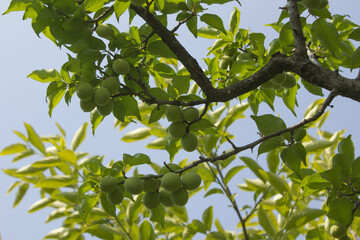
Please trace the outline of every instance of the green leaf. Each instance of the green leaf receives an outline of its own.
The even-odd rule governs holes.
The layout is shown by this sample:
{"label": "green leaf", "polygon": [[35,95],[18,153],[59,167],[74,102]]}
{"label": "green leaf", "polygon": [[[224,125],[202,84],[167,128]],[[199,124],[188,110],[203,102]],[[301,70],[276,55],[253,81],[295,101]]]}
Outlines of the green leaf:
{"label": "green leaf", "polygon": [[98,125],[101,123],[104,118],[104,116],[100,115],[95,108],[90,114],[90,119],[92,126],[92,132],[94,136],[95,132],[95,131]]}
{"label": "green leaf", "polygon": [[35,80],[44,83],[56,81],[61,81],[62,79],[60,74],[54,69],[44,69],[40,70],[36,70],[34,71],[26,77],[30,77]]}
{"label": "green leaf", "polygon": [[312,94],[320,96],[324,96],[323,91],[322,93],[322,88],[318,86],[313,85],[310,83],[302,79],[301,78],[301,83],[304,85],[305,89],[311,93]]}
{"label": "green leaf", "polygon": [[116,0],[114,4],[114,8],[115,14],[117,19],[119,19],[119,18],[129,7],[131,3],[130,1],[126,1]]}
{"label": "green leaf", "polygon": [[327,234],[323,231],[317,228],[315,228],[311,229],[311,230],[307,232],[306,236],[306,240],[326,240],[327,238]]}
{"label": "green leaf", "polygon": [[339,142],[338,147],[338,151],[340,154],[344,154],[348,156],[350,158],[351,162],[353,162],[355,158],[355,148],[352,140],[351,139],[351,135],[349,135],[349,136]]}
{"label": "green leaf", "polygon": [[290,216],[290,217],[287,224],[286,225],[286,229],[289,230],[296,228],[308,223],[313,220],[326,214],[326,212],[325,210],[317,209],[304,209],[296,211]]}
{"label": "green leaf", "polygon": [[358,29],[353,30],[349,36],[348,38],[351,39],[358,41],[360,41],[360,28],[356,28]]}
{"label": "green leaf", "polygon": [[165,149],[165,147],[169,139],[169,137],[162,137],[164,138],[159,138],[149,143],[146,147],[150,149]]}
{"label": "green leaf", "polygon": [[28,213],[32,213],[41,209],[49,205],[55,201],[54,199],[48,198],[44,198],[39,200],[38,201],[31,205],[28,211]]}
{"label": "green leaf", "polygon": [[161,118],[165,113],[166,109],[166,105],[160,105],[159,107],[155,107],[152,111],[150,115],[149,121],[148,124],[150,124],[156,122],[161,119]]}
{"label": "green leaf", "polygon": [[[160,40],[158,40],[149,43],[146,49],[150,54],[155,56],[167,58],[175,58],[176,60],[176,56],[174,54],[164,42]],[[189,21],[185,22],[187,23],[193,19],[196,19],[196,17],[194,17],[189,20]]]}
{"label": "green leaf", "polygon": [[93,209],[96,204],[99,197],[99,195],[84,195],[80,202],[78,209],[78,212],[81,218],[85,223],[86,221],[86,219],[91,210]]}
{"label": "green leaf", "polygon": [[77,159],[75,154],[72,150],[66,149],[62,151],[55,154],[58,156],[63,160],[65,161],[73,164],[76,165]]}
{"label": "green leaf", "polygon": [[343,223],[346,227],[347,226],[352,222],[353,218],[353,214],[354,204],[348,199],[344,197],[340,197],[330,201],[329,206],[329,211],[327,215],[329,218],[337,222]]}
{"label": "green leaf", "polygon": [[186,25],[191,33],[193,34],[196,39],[197,37],[197,16],[195,16],[191,18],[186,21]]}
{"label": "green leaf", "polygon": [[283,140],[280,136],[276,136],[278,137],[271,138],[263,142],[259,145],[258,152],[258,156],[262,154],[263,153],[268,152],[274,149],[276,149],[282,146]]}
{"label": "green leaf", "polygon": [[122,122],[124,122],[126,112],[126,108],[125,107],[121,102],[122,101],[119,101],[115,100],[114,103],[113,110],[113,114],[115,118]]}
{"label": "green leaf", "polygon": [[280,159],[277,151],[275,150],[271,150],[273,151],[268,152],[266,159],[267,161],[267,165],[270,171],[276,173],[279,165]]}
{"label": "green leaf", "polygon": [[155,232],[153,227],[150,223],[149,221],[145,220],[141,223],[139,231],[140,239],[141,240],[155,240],[156,238]]}
{"label": "green leaf", "polygon": [[202,216],[202,220],[205,227],[207,231],[211,231],[212,224],[213,218],[213,207],[212,206],[208,207],[203,213]]}
{"label": "green leaf", "polygon": [[120,100],[124,107],[125,107],[126,111],[126,116],[133,116],[137,117],[141,122],[141,117],[138,105],[138,102],[135,100],[136,99],[130,96],[126,96],[128,97],[122,97]]}
{"label": "green leaf", "polygon": [[293,87],[289,89],[286,89],[283,93],[282,98],[284,103],[289,110],[296,116],[295,108],[296,102],[297,86]]}
{"label": "green leaf", "polygon": [[352,173],[352,176],[355,177],[359,177],[360,175],[360,157],[356,158],[352,165],[351,169]]}
{"label": "green leaf", "polygon": [[258,128],[261,134],[265,135],[265,136],[270,134],[281,130],[286,128],[286,126],[284,122],[281,118],[273,116],[274,115],[268,114],[267,114],[260,116],[256,116],[252,115],[251,118],[255,121]]}
{"label": "green leaf", "polygon": [[139,128],[137,129],[136,129],[127,133],[123,136],[121,140],[125,142],[132,142],[141,140],[146,138],[150,136],[150,128]]}
{"label": "green leaf", "polygon": [[45,147],[41,139],[37,134],[30,124],[24,123],[30,143],[44,154],[46,154]]}
{"label": "green leaf", "polygon": [[239,12],[238,8],[234,7],[234,9],[232,13],[231,14],[229,24],[229,31],[233,33],[234,35],[237,31],[239,26],[240,18],[240,10]]}
{"label": "green leaf", "polygon": [[133,156],[127,154],[123,154],[123,159],[125,164],[132,166],[146,164],[151,164],[151,162],[150,158],[146,154],[138,153]]}
{"label": "green leaf", "polygon": [[86,132],[88,124],[89,123],[84,123],[77,131],[74,136],[71,143],[71,148],[74,152],[78,147],[81,143],[82,143],[86,136]]}
{"label": "green leaf", "polygon": [[203,14],[200,18],[200,20],[204,22],[210,26],[221,31],[226,35],[227,35],[227,33],[224,27],[222,19],[217,15],[213,14]]}
{"label": "green leaf", "polygon": [[263,175],[262,175],[260,171],[263,171],[263,169],[257,162],[250,158],[246,157],[240,157],[240,158],[250,169],[256,176],[264,182],[266,181],[266,177],[265,179]]}
{"label": "green leaf", "polygon": [[263,170],[259,170],[260,174],[268,181],[269,181],[272,186],[281,194],[284,195],[287,193],[291,195],[291,191],[289,186],[287,182],[279,176],[274,173],[270,172],[266,172]]}
{"label": "green leaf", "polygon": [[354,52],[352,56],[351,63],[351,69],[359,68],[360,66],[360,47],[358,47]]}
{"label": "green leaf", "polygon": [[304,146],[307,153],[313,153],[318,151],[322,151],[327,148],[334,144],[332,141],[323,139],[325,140],[313,140],[308,142],[304,142],[303,145]]}
{"label": "green leaf", "polygon": [[276,233],[277,232],[272,223],[270,218],[267,213],[266,213],[261,205],[260,206],[258,210],[258,220],[260,225],[262,226],[266,233],[267,233],[271,236],[274,236]]}
{"label": "green leaf", "polygon": [[165,209],[163,205],[161,203],[159,206],[154,209],[151,209],[150,219],[152,222],[156,222],[160,224],[163,228],[164,227],[165,221]]}
{"label": "green leaf", "polygon": [[282,160],[288,168],[297,173],[299,173],[301,164],[302,161],[306,166],[306,151],[302,144],[300,143],[295,143],[287,148],[283,149],[280,156]]}
{"label": "green leaf", "polygon": [[324,47],[332,52],[337,52],[340,41],[340,38],[338,32],[336,28],[332,23],[328,22],[323,18],[319,18],[313,22],[311,31],[313,36],[320,41],[320,42]]}
{"label": "green leaf", "polygon": [[102,208],[109,214],[114,217],[116,217],[116,209],[115,205],[109,202],[106,196],[106,193],[101,193],[100,196],[100,203]]}
{"label": "green leaf", "polygon": [[232,168],[231,168],[226,174],[224,178],[224,184],[227,185],[232,178],[240,171],[246,167],[244,166],[236,166]]}
{"label": "green leaf", "polygon": [[49,111],[48,112],[49,116],[51,117],[53,109],[55,108],[65,94],[67,87],[67,85],[63,82],[58,81],[54,81],[49,84],[47,90],[47,98],[49,99],[48,106]]}
{"label": "green leaf", "polygon": [[223,234],[225,233],[219,232],[211,232],[206,235],[206,240],[227,240],[227,237]]}
{"label": "green leaf", "polygon": [[170,157],[170,161],[172,162],[174,158],[174,157],[179,150],[180,149],[180,145],[179,141],[176,140],[172,138],[169,138],[169,139],[166,145],[165,146],[166,151],[169,153]]}
{"label": "green leaf", "polygon": [[216,188],[214,188],[206,192],[206,195],[205,193],[204,198],[209,196],[213,194],[219,194],[217,193],[222,194],[224,194],[222,190],[223,189]]}
{"label": "green leaf", "polygon": [[30,166],[37,168],[47,168],[51,167],[58,166],[64,163],[64,161],[60,158],[56,156],[50,156],[36,161]]}
{"label": "green leaf", "polygon": [[221,31],[218,30],[209,26],[205,26],[198,29],[197,32],[198,36],[203,37],[201,38],[213,39],[217,39],[220,37],[218,37],[221,32]]}
{"label": "green leaf", "polygon": [[13,205],[14,208],[18,205],[23,198],[27,191],[29,187],[29,184],[24,182],[21,182],[18,186],[18,191],[17,191]]}
{"label": "green leaf", "polygon": [[66,175],[54,175],[56,176],[52,176],[46,177],[40,180],[34,187],[49,188],[58,188],[75,184],[78,182],[76,178],[74,176]]}
{"label": "green leaf", "polygon": [[8,146],[4,148],[3,149],[0,153],[0,156],[9,155],[21,152],[28,150],[27,149],[26,145],[19,143],[15,143],[17,144],[13,144]]}
{"label": "green leaf", "polygon": [[108,2],[107,0],[85,0],[85,2],[81,4],[83,5],[85,11],[88,11],[95,12],[101,9],[104,5],[104,4]]}
{"label": "green leaf", "polygon": [[33,0],[12,0],[8,8],[2,15],[4,15],[10,12],[17,11],[22,11],[26,9],[27,7],[28,6],[32,4]]}

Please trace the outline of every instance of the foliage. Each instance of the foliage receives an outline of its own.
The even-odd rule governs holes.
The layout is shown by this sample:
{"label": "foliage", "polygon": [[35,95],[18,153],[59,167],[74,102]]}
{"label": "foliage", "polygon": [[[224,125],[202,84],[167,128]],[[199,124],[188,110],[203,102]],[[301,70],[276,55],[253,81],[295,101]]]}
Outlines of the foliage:
{"label": "foliage", "polygon": [[[68,60],[60,69],[36,70],[28,75],[34,80],[48,84],[46,95],[49,106],[49,116],[62,98],[69,106],[75,92],[82,101],[81,109],[90,113],[90,122],[93,133],[104,118],[111,114],[116,118],[115,126],[122,131],[135,122],[143,125],[128,132],[121,139],[126,143],[144,140],[152,135],[156,139],[147,143],[146,148],[168,151],[169,159],[164,166],[156,165],[147,154],[139,153],[132,155],[125,153],[121,159],[104,166],[102,156],[91,156],[76,150],[86,137],[87,122],[77,131],[70,144],[66,144],[65,131],[58,125],[60,135],[40,137],[29,123],[25,123],[26,134],[14,131],[22,142],[4,147],[0,155],[14,155],[13,162],[35,156],[36,160],[20,169],[3,169],[6,174],[17,179],[7,192],[18,190],[13,205],[18,206],[31,185],[39,191],[41,198],[29,208],[29,214],[49,206],[54,209],[45,222],[63,218],[63,225],[47,234],[44,239],[83,239],[87,232],[101,239],[191,239],[196,234],[205,234],[207,239],[296,239],[299,235],[310,239],[330,239],[330,226],[344,226],[351,240],[360,235],[359,219],[360,213],[360,157],[356,157],[351,135],[344,136],[344,131],[328,132],[321,129],[329,114],[326,109],[338,94],[359,101],[358,82],[343,77],[332,70],[360,68],[360,48],[354,48],[354,41],[360,41],[359,26],[344,16],[330,13],[326,1],[322,0],[320,9],[306,9],[301,1],[289,0],[276,23],[267,24],[279,34],[269,45],[265,47],[265,34],[239,28],[240,12],[236,7],[232,12],[227,27],[220,17],[207,11],[207,5],[224,4],[232,0],[149,0],[141,6],[131,4],[126,0],[91,1],[59,0],[12,0],[5,14],[15,11],[24,11],[24,19],[31,19],[31,26],[37,35],[43,34],[55,44],[68,50]],[[184,205],[191,196],[202,192],[206,198],[216,193],[227,198],[239,219],[236,231],[225,230],[213,212],[213,206],[209,206],[200,218],[190,220]],[[304,119],[289,127],[283,119],[273,114],[258,115],[259,105],[265,103],[275,112],[275,100],[279,98],[296,117],[297,91],[303,86],[311,95],[323,97],[323,88],[331,91],[328,97],[315,100],[304,113]],[[204,71],[176,39],[174,33],[183,25],[187,27],[192,37],[215,39],[204,61]],[[231,132],[232,127],[242,122],[249,110],[260,134],[259,139],[242,146],[237,146],[236,134]],[[194,190],[192,186],[185,189],[178,175],[195,171],[202,179],[201,187]],[[125,11],[129,11],[130,25],[127,32],[120,32],[117,27],[107,22],[113,14],[118,21]],[[197,150],[199,160],[172,163],[182,148],[190,152]],[[237,191],[244,191],[253,193],[254,204],[239,206]],[[246,167],[255,175],[234,186],[229,183]],[[266,155],[267,165],[238,153],[256,147],[258,159]],[[155,191],[143,192],[143,183],[148,180],[155,181]],[[137,14],[146,22],[138,27],[131,22]],[[107,186],[100,188],[100,182],[109,176],[116,178]],[[177,26],[169,30],[171,20],[170,15],[176,15]],[[169,135],[167,126],[180,122],[182,129],[174,127]],[[153,173],[142,172],[145,165],[152,166]],[[170,198],[164,200],[167,194],[163,188],[169,189]],[[169,178],[159,183],[165,173]],[[191,106],[200,111],[189,112]],[[207,27],[197,27],[201,21]],[[142,203],[145,194],[146,207]]]}

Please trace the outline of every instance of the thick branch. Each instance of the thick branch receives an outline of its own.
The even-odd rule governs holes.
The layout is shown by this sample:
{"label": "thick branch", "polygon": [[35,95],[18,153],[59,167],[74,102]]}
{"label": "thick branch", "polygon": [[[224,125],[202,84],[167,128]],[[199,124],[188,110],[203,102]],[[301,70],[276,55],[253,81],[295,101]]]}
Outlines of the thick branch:
{"label": "thick branch", "polygon": [[162,24],[154,15],[147,11],[143,8],[132,5],[131,4],[131,8],[152,27],[153,31],[160,36],[163,41],[170,49],[190,73],[191,77],[199,86],[205,94],[207,96],[211,96],[214,90],[215,90],[211,83],[203,71],[198,63],[188,52],[176,38],[173,32],[169,30],[164,26]]}
{"label": "thick branch", "polygon": [[302,58],[308,58],[307,54],[306,43],[306,39],[303,33],[300,16],[297,6],[297,0],[288,0],[287,6],[287,10],[289,14],[292,27],[292,29],[295,41],[295,48],[296,48],[295,52],[295,56],[298,56]]}

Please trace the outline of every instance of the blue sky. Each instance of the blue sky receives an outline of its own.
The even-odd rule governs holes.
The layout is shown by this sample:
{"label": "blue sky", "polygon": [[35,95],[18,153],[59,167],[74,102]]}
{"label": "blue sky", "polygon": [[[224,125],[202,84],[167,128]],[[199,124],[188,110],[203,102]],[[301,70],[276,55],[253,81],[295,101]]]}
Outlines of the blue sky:
{"label": "blue sky", "polygon": [[[18,130],[24,132],[23,121],[31,124],[40,135],[48,135],[57,133],[55,120],[66,130],[69,142],[80,125],[89,120],[89,115],[81,111],[75,98],[69,108],[63,101],[54,110],[52,118],[49,118],[45,95],[47,85],[28,79],[27,75],[36,69],[59,68],[66,60],[65,50],[58,48],[45,37],[39,38],[34,34],[29,21],[22,21],[22,13],[12,13],[0,17],[0,27],[2,34],[0,39],[1,53],[1,62],[0,67],[1,73],[0,104],[1,113],[0,126],[0,149],[19,140],[10,130]],[[12,204],[15,194],[5,195],[8,186],[12,183],[13,179],[0,172],[0,233],[3,240],[32,239],[40,239],[49,231],[60,226],[60,222],[56,221],[50,224],[43,224],[49,211],[44,210],[28,215],[27,210],[31,204],[39,199],[36,189],[31,189],[17,208],[13,209]],[[89,152],[93,154],[104,154],[106,161],[119,158],[125,153],[134,154],[138,152],[144,142],[130,145],[120,141],[124,132],[119,132],[113,128],[113,119],[108,116],[98,128],[94,137],[88,132],[86,140],[79,150]],[[279,7],[284,5],[286,1],[251,0],[253,1],[242,1],[240,28],[250,28],[255,32],[264,32],[269,43],[274,37],[274,30],[262,25],[276,21],[280,12]],[[334,107],[324,128],[333,131],[346,128],[346,134],[353,134],[352,139],[357,147],[360,143],[360,132],[358,122],[360,118],[359,103],[338,96],[333,103]],[[190,216],[201,218],[202,211],[209,205],[215,205],[214,213],[228,228],[233,229],[237,220],[233,211],[225,206],[220,206],[225,199],[212,197],[204,200],[199,196],[190,200],[188,205]],[[184,27],[179,30],[180,40],[193,55],[200,61],[207,53],[206,47],[210,46],[213,42],[208,40],[194,39]],[[331,11],[338,13],[350,15],[353,22],[360,23],[360,17],[358,13],[360,2],[356,0],[346,0],[340,1],[330,0]],[[241,142],[246,144],[246,139],[257,139],[255,123],[248,121],[235,129],[243,135]],[[233,7],[238,5],[234,3],[216,7],[214,12],[221,15],[226,25]],[[310,98],[304,92],[300,92],[299,105],[298,116],[302,117],[304,109],[316,98]],[[149,154],[153,161],[160,163],[168,158],[167,153],[159,151],[150,151],[143,148],[142,152]],[[28,163],[26,160],[13,164],[10,157],[0,157],[0,168],[8,168],[19,167]],[[279,113],[289,124],[296,123],[296,119],[284,107],[279,107],[274,114]],[[198,157],[194,154],[183,154],[175,159],[179,161],[187,157],[192,160]],[[2,0],[0,4],[0,12],[4,12],[9,4],[10,0]],[[238,197],[239,205],[252,200],[248,198],[242,199]],[[256,158],[255,154],[245,152],[239,155]],[[261,113],[270,112],[269,108],[262,106]],[[127,24],[127,17],[122,17],[120,22]],[[238,176],[239,182],[245,176]],[[346,73],[349,77],[355,75]]]}

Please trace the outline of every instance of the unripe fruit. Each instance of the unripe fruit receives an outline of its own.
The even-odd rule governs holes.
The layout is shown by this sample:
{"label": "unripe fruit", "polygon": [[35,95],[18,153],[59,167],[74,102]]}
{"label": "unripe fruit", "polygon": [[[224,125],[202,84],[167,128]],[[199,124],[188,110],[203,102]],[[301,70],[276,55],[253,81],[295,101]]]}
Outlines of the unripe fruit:
{"label": "unripe fruit", "polygon": [[110,101],[110,102],[103,106],[97,106],[97,111],[100,115],[105,116],[109,115],[112,112],[113,108],[114,105],[112,101]]}
{"label": "unripe fruit", "polygon": [[153,192],[157,190],[160,186],[160,180],[156,178],[145,178],[147,179],[142,179],[144,187],[144,191],[147,192]]}
{"label": "unripe fruit", "polygon": [[160,197],[158,192],[156,191],[152,191],[154,192],[146,192],[143,197],[143,203],[148,209],[152,209],[158,207],[160,203]]}
{"label": "unripe fruit", "polygon": [[186,135],[181,138],[181,145],[184,150],[190,152],[194,151],[197,147],[198,145],[198,141],[197,137],[193,134],[191,133],[187,133]]}
{"label": "unripe fruit", "polygon": [[77,96],[81,99],[87,101],[91,100],[94,94],[93,86],[89,83],[85,82],[84,83],[80,83],[78,87],[76,89]]}
{"label": "unripe fruit", "polygon": [[84,100],[81,99],[80,102],[80,107],[82,110],[82,111],[86,112],[90,112],[96,107],[95,103],[91,100],[88,101]]}
{"label": "unripe fruit", "polygon": [[110,26],[106,24],[101,24],[97,26],[96,31],[97,35],[104,38],[111,36],[112,32],[112,30]]}
{"label": "unripe fruit", "polygon": [[341,238],[346,236],[347,230],[346,226],[344,224],[340,223],[334,223],[330,228],[330,235],[335,238]]}
{"label": "unripe fruit", "polygon": [[117,180],[115,177],[109,175],[104,177],[100,180],[99,186],[102,192],[109,193],[115,191],[117,186],[118,181]]}
{"label": "unripe fruit", "polygon": [[140,194],[143,190],[144,186],[142,180],[140,178],[136,177],[126,178],[124,185],[126,191],[131,194],[134,195]]}
{"label": "unripe fruit", "polygon": [[199,117],[199,113],[198,109],[197,109],[193,107],[189,107],[187,108],[182,111],[183,119],[186,121],[191,122],[195,120]]}
{"label": "unripe fruit", "polygon": [[201,178],[197,173],[193,172],[187,172],[182,176],[182,180],[183,186],[186,190],[194,190],[200,186],[201,182]]}
{"label": "unripe fruit", "polygon": [[289,73],[286,73],[286,80],[279,86],[282,86],[284,88],[291,88],[295,86],[296,86],[296,80],[293,74]]}
{"label": "unripe fruit", "polygon": [[166,190],[172,192],[178,190],[181,186],[182,188],[182,182],[180,177],[178,174],[171,172],[169,172],[164,175],[161,180],[161,186]]}
{"label": "unripe fruit", "polygon": [[178,106],[171,105],[166,108],[165,115],[168,121],[173,122],[178,122],[183,120],[182,111],[180,107]]}
{"label": "unripe fruit", "polygon": [[121,203],[123,199],[123,193],[120,187],[115,187],[117,188],[113,191],[109,193],[106,193],[107,200],[111,203],[115,205],[117,205]]}
{"label": "unripe fruit", "polygon": [[232,56],[237,52],[237,48],[228,48],[228,49],[224,51],[224,54],[228,56]]}
{"label": "unripe fruit", "polygon": [[141,6],[147,1],[145,0],[130,0],[131,3],[137,6]]}
{"label": "unripe fruit", "polygon": [[287,77],[285,72],[281,72],[283,73],[278,74],[273,78],[270,80],[273,84],[277,85],[281,85],[280,86],[286,81],[286,77]]}
{"label": "unripe fruit", "polygon": [[219,65],[220,69],[227,70],[231,63],[231,58],[229,56],[225,56],[223,57],[222,57],[219,63]]}
{"label": "unripe fruit", "polygon": [[184,206],[188,201],[189,196],[187,190],[183,189],[185,188],[181,188],[176,191],[172,192],[171,193],[171,198],[174,204],[178,206]]}
{"label": "unripe fruit", "polygon": [[159,174],[164,174],[170,172],[170,169],[169,171],[168,166],[171,170],[175,171],[181,169],[181,167],[176,164],[172,163],[168,163],[170,164],[167,164],[167,166],[163,166],[160,170]]}
{"label": "unripe fruit", "polygon": [[112,65],[114,71],[118,74],[124,75],[128,73],[130,70],[130,66],[128,62],[126,61],[128,60],[122,59],[118,59],[114,60],[114,61]]}
{"label": "unripe fruit", "polygon": [[160,191],[159,195],[160,197],[160,201],[164,206],[169,207],[173,206],[174,204],[171,198],[171,192],[165,190],[161,190],[163,191]]}
{"label": "unripe fruit", "polygon": [[302,0],[303,4],[306,8],[308,8],[312,10],[315,10],[320,9],[321,4],[322,6],[322,1],[324,0]]}
{"label": "unripe fruit", "polygon": [[108,77],[103,81],[101,86],[109,90],[110,94],[114,94],[118,92],[120,89],[120,83],[118,78],[116,77]]}
{"label": "unripe fruit", "polygon": [[94,101],[97,106],[104,106],[110,102],[110,93],[108,89],[102,87],[95,89],[94,97]]}
{"label": "unripe fruit", "polygon": [[182,137],[186,134],[186,130],[187,126],[184,122],[174,122],[168,127],[168,131],[172,138],[178,139]]}

